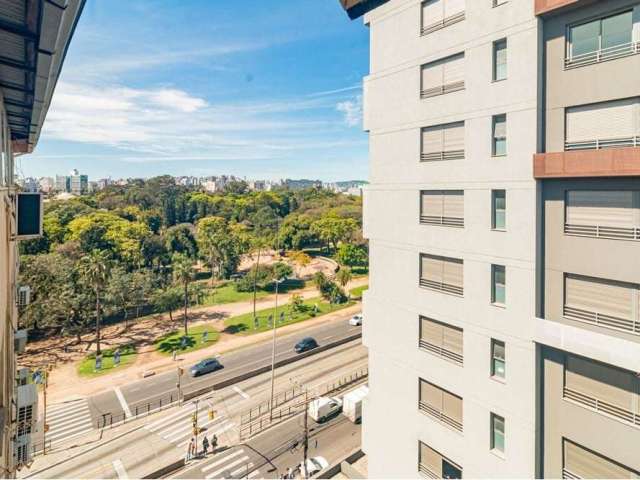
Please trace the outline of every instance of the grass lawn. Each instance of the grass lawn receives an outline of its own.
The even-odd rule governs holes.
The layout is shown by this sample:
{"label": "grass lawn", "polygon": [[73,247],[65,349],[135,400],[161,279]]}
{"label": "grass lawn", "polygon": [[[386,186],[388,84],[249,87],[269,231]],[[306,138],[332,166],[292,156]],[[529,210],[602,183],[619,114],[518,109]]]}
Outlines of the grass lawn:
{"label": "grass lawn", "polygon": [[114,366],[114,355],[115,349],[103,350],[102,353],[102,367],[100,371],[95,371],[95,353],[90,354],[78,364],[77,371],[80,376],[85,377],[94,377],[119,371],[134,363],[137,356],[136,350],[133,345],[125,345],[120,348],[121,357],[119,366]]}
{"label": "grass lawn", "polygon": [[[229,282],[215,289],[215,295],[212,289],[208,295],[204,300],[203,305],[216,305],[251,300],[253,299],[253,292],[238,292],[233,282]],[[257,297],[258,299],[269,295],[269,292],[262,290],[257,290]]]}
{"label": "grass lawn", "polygon": [[[182,339],[184,335],[183,329],[176,330],[157,339],[155,343],[155,347],[158,352],[164,355],[171,355],[173,350],[177,350],[179,354],[193,351],[208,347],[216,343],[219,338],[219,332],[210,325],[205,324],[203,325],[193,326],[188,329],[189,333],[184,342],[184,347],[182,347]],[[207,331],[207,341],[203,342],[203,333]]]}
{"label": "grass lawn", "polygon": [[[290,306],[288,304],[278,308],[278,327],[304,321],[316,316],[320,316],[326,314],[351,306],[355,302],[349,302],[342,304],[332,305],[319,297],[310,299],[304,301],[304,311],[292,314]],[[269,316],[273,314],[273,308],[270,308],[257,311],[258,324],[257,329],[254,324],[252,312],[245,314],[229,318],[225,320],[225,333],[248,335],[268,330],[271,328],[268,321]],[[285,312],[284,321],[280,322],[280,316],[281,312]],[[313,309],[316,304],[318,305],[318,312],[314,314]]]}
{"label": "grass lawn", "polygon": [[368,285],[361,285],[363,286],[356,287],[350,290],[350,294],[352,299],[361,299],[362,297],[363,292],[368,289]]}

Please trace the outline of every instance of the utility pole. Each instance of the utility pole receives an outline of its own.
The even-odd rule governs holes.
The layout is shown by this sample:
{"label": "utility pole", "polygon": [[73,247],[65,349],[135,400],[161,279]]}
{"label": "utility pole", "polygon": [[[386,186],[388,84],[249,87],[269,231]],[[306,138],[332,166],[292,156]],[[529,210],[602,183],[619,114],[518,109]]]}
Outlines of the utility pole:
{"label": "utility pole", "polygon": [[197,399],[193,402],[195,406],[195,412],[192,416],[193,426],[193,432],[195,440],[195,446],[196,454],[197,456],[198,448],[198,409],[199,399]]}
{"label": "utility pole", "polygon": [[[273,421],[274,403],[275,372],[276,344],[276,330],[278,318],[277,314],[278,306],[278,296],[279,280],[277,272],[274,271],[275,275],[275,303],[272,328],[273,333],[272,338],[272,357],[271,380],[270,409],[270,421]],[[279,239],[280,225],[278,221],[277,225],[276,238],[276,254],[279,254]]]}
{"label": "utility pole", "polygon": [[181,367],[177,367],[177,381],[176,385],[178,392],[178,402],[180,406],[181,404],[182,397],[181,386],[181,377],[183,373],[183,368]]}
{"label": "utility pole", "polygon": [[309,438],[308,421],[308,392],[305,387],[305,401],[304,406],[305,404],[304,419],[304,430],[303,453],[303,474],[305,479],[308,478],[307,462],[308,456],[308,442]]}
{"label": "utility pole", "polygon": [[44,405],[43,420],[43,455],[46,455],[46,434],[48,429],[47,418],[47,398],[48,376],[48,366],[46,366],[44,372],[44,378],[43,401]]}

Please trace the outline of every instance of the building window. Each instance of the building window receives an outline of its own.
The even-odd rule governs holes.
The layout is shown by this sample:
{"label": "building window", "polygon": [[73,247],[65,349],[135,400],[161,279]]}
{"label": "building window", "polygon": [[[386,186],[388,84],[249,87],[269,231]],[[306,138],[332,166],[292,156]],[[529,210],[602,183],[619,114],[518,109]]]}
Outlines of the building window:
{"label": "building window", "polygon": [[507,39],[503,39],[493,43],[493,80],[498,81],[503,80],[507,78]]}
{"label": "building window", "polygon": [[500,265],[491,265],[491,278],[492,282],[491,297],[492,304],[505,305],[506,301],[506,278],[505,267]]}
{"label": "building window", "polygon": [[565,275],[563,314],[566,318],[599,326],[603,328],[619,330],[640,336],[640,292],[639,285],[602,279],[570,274]]}
{"label": "building window", "polygon": [[490,422],[491,434],[491,443],[490,441],[491,450],[499,452],[504,454],[505,448],[505,419],[502,417],[491,412]]}
{"label": "building window", "polygon": [[464,159],[465,155],[465,122],[456,122],[453,123],[427,127],[421,129],[421,161],[432,161],[455,160]]}
{"label": "building window", "polygon": [[576,150],[613,148],[624,147],[640,147],[640,97],[603,102],[567,108],[565,112],[565,150],[569,151]]}
{"label": "building window", "polygon": [[492,117],[492,156],[505,156],[507,151],[506,120],[506,114],[502,114],[500,115],[496,115]]}
{"label": "building window", "polygon": [[563,478],[569,479],[624,478],[640,478],[640,472],[634,470],[569,440],[563,437]]}
{"label": "building window", "polygon": [[463,260],[426,254],[420,254],[420,286],[429,289],[462,296],[463,294]]}
{"label": "building window", "polygon": [[497,230],[506,230],[506,190],[492,190],[492,229]]}
{"label": "building window", "polygon": [[499,340],[491,339],[491,376],[499,378],[504,379],[506,375],[506,366],[505,343]]}
{"label": "building window", "polygon": [[422,2],[421,11],[421,35],[425,35],[461,21],[465,19],[465,0],[427,0]]}
{"label": "building window", "polygon": [[458,190],[429,190],[429,191],[420,191],[421,199],[420,224],[438,225],[454,227],[464,227],[464,191]]}
{"label": "building window", "polygon": [[462,398],[447,391],[433,384],[422,379],[419,379],[420,396],[419,401],[419,409],[431,417],[447,426],[456,430],[462,432],[463,428],[463,402]]}
{"label": "building window", "polygon": [[420,334],[419,347],[433,354],[461,365],[463,364],[463,329],[421,316],[420,317]]}
{"label": "building window", "polygon": [[570,190],[565,193],[565,219],[564,232],[569,235],[584,236],[620,240],[640,240],[640,191],[604,190]]}
{"label": "building window", "polygon": [[640,53],[638,46],[640,39],[637,32],[639,21],[634,27],[634,13],[631,9],[614,15],[569,27],[568,34],[567,54],[565,60],[565,68],[577,67],[614,59],[633,54]]}
{"label": "building window", "polygon": [[462,467],[461,467],[424,443],[419,441],[419,472],[428,478],[439,479],[462,479]]}
{"label": "building window", "polygon": [[455,55],[426,64],[421,66],[421,98],[426,98],[445,94],[465,89],[465,56],[463,52]]}
{"label": "building window", "polygon": [[508,0],[492,0],[492,6],[495,7],[508,3]]}
{"label": "building window", "polygon": [[640,427],[640,379],[632,372],[587,359],[571,355],[566,355],[564,366],[564,382],[563,397],[608,416],[612,416],[626,423]]}

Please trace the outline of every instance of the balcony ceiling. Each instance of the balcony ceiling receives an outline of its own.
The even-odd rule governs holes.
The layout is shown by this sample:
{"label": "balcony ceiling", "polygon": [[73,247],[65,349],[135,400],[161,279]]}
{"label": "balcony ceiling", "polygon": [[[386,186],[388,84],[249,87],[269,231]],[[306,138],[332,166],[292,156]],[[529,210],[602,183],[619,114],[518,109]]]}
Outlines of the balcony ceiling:
{"label": "balcony ceiling", "polygon": [[86,0],[0,0],[0,86],[14,150],[17,153],[30,153],[37,142],[72,34]]}
{"label": "balcony ceiling", "polygon": [[363,15],[369,11],[387,2],[389,0],[339,0],[342,6],[345,10],[351,19],[357,18]]}

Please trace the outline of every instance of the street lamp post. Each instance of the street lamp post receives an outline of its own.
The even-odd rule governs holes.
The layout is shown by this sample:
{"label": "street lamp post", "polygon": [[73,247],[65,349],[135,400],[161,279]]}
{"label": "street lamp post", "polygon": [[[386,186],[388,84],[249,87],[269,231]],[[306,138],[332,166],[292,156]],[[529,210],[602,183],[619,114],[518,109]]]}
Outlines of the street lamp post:
{"label": "street lamp post", "polygon": [[[277,271],[274,268],[275,280],[275,302],[272,327],[272,354],[271,383],[270,406],[270,421],[273,421],[274,403],[275,371],[276,347],[276,331],[278,318],[277,314],[278,306],[278,298],[279,280]],[[280,225],[278,221],[277,225],[276,236],[276,254],[279,254],[279,231]]]}

